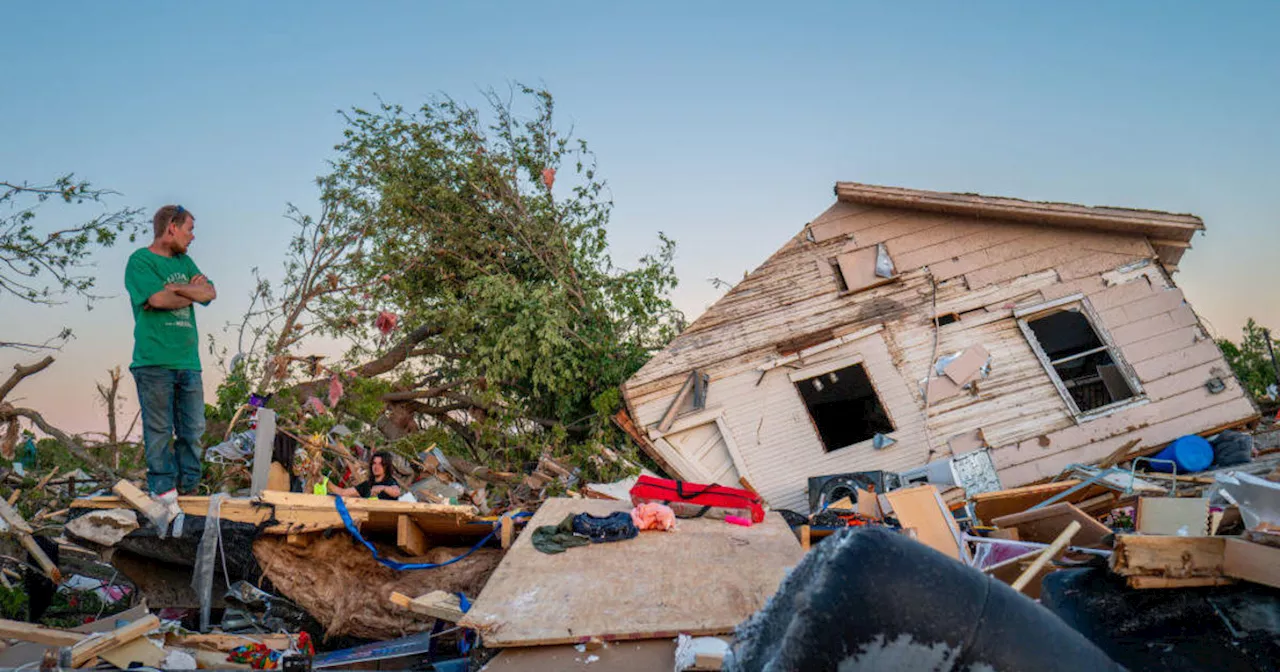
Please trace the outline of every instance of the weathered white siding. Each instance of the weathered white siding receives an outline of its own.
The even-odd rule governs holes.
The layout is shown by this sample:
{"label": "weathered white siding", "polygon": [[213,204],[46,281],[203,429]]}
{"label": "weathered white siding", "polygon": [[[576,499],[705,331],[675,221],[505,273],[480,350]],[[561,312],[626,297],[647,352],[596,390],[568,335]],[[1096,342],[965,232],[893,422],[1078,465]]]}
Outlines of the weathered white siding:
{"label": "weathered white siding", "polygon": [[[710,374],[705,413],[718,417],[738,455],[737,470],[776,507],[805,509],[807,477],[847,471],[881,469],[900,471],[948,456],[947,439],[981,428],[1006,488],[1056,475],[1065,464],[1098,460],[1135,437],[1144,445],[1158,445],[1179,436],[1251,419],[1257,412],[1178,290],[1156,263],[1157,255],[1146,237],[837,203],[729,292],[626,383],[623,394],[638,425],[651,432],[694,367]],[[1076,294],[1084,295],[1145,389],[1144,401],[1110,415],[1077,423],[1013,318],[1014,309]],[[895,427],[896,444],[878,452],[868,442],[826,453],[791,378],[839,368],[856,361],[864,364]],[[937,329],[937,356],[980,344],[992,355],[992,371],[973,392],[931,402],[927,414],[919,385],[935,357],[933,315],[957,313],[961,320]],[[886,244],[900,275],[895,282],[860,292],[840,292],[831,261],[838,255],[880,243]],[[797,348],[864,332],[875,332],[802,357],[786,366],[767,368],[783,354],[778,344],[799,342]],[[1221,376],[1228,390],[1210,395],[1204,382]],[[708,454],[723,455],[722,449],[704,441]]]}

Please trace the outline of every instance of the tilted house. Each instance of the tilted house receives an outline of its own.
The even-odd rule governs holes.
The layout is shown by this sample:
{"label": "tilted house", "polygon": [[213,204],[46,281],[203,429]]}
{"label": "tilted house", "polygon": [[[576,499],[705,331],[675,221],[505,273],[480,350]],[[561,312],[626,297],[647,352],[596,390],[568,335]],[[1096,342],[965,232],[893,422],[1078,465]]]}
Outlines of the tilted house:
{"label": "tilted house", "polygon": [[1127,444],[1155,447],[1189,433],[1205,434],[1257,420],[1257,411],[1170,276],[1203,222],[1196,216],[838,183],[835,203],[717,302],[623,385],[628,412],[651,454],[673,475],[687,480],[738,485],[744,479],[774,507],[807,511],[807,478],[853,471],[907,472],[927,464],[986,450],[1002,487],[1013,487],[1055,476],[1069,464],[1099,461]]}

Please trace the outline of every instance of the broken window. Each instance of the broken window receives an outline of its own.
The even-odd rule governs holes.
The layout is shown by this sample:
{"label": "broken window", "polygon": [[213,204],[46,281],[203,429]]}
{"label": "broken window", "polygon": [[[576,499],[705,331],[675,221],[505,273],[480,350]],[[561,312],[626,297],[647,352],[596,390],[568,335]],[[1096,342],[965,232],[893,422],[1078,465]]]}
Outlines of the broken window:
{"label": "broken window", "polygon": [[1125,367],[1116,348],[1096,329],[1094,317],[1081,302],[1025,316],[1019,323],[1075,414],[1080,415],[1100,410],[1138,396],[1140,388]]}
{"label": "broken window", "polygon": [[827,452],[850,446],[872,438],[878,433],[888,433],[894,430],[893,424],[879,399],[863,365],[855,365],[794,382],[797,387]]}
{"label": "broken window", "polygon": [[840,271],[839,276],[842,281],[842,291],[859,291],[884,284],[896,278],[896,271],[885,244],[881,243],[838,256],[836,261]]}

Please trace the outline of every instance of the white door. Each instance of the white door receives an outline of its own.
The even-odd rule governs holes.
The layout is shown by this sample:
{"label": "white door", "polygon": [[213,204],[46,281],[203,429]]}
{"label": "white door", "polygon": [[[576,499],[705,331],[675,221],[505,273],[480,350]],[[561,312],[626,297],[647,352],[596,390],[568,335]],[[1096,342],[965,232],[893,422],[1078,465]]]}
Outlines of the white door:
{"label": "white door", "polygon": [[720,423],[713,421],[676,432],[667,433],[663,438],[684,458],[698,467],[712,482],[734,487],[740,487],[740,475],[737,469],[729,446],[720,428]]}

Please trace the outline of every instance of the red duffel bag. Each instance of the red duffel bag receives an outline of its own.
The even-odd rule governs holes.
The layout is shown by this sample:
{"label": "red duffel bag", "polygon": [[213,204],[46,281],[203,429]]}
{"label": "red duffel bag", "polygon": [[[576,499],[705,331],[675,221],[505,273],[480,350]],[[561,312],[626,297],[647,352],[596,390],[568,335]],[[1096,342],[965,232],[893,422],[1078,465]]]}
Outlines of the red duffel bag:
{"label": "red duffel bag", "polygon": [[716,484],[705,485],[641,475],[630,491],[632,506],[650,502],[665,504],[671,507],[677,517],[686,518],[705,516],[716,518],[732,515],[750,519],[754,523],[761,523],[764,519],[763,499],[750,491]]}

